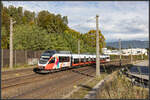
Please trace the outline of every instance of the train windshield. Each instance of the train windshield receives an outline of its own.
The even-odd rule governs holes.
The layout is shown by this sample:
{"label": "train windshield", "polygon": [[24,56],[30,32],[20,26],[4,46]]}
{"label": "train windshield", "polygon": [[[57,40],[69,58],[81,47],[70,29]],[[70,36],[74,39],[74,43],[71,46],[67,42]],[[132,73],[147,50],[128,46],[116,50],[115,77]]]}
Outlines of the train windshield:
{"label": "train windshield", "polygon": [[49,52],[45,52],[41,55],[39,63],[42,64],[46,64],[48,60],[52,57],[53,54]]}

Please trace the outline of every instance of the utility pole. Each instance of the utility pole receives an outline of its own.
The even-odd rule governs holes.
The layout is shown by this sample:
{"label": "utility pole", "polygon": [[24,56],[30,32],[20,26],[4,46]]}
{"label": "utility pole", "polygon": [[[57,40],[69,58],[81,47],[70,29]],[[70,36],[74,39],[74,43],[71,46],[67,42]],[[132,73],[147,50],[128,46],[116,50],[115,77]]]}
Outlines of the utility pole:
{"label": "utility pole", "polygon": [[11,16],[10,19],[10,62],[9,67],[12,68],[13,68],[13,25],[15,22],[14,23]]}
{"label": "utility pole", "polygon": [[100,16],[96,15],[96,76],[100,76],[100,60],[99,47],[99,35],[98,22],[98,17]]}
{"label": "utility pole", "polygon": [[[78,55],[80,55],[80,39],[78,39]],[[79,62],[81,62],[80,56],[79,58]]]}
{"label": "utility pole", "polygon": [[120,57],[120,67],[121,65],[121,39],[119,39],[119,45]]}
{"label": "utility pole", "polygon": [[141,50],[141,58],[143,61],[143,56],[142,49]]}
{"label": "utility pole", "polygon": [[78,39],[78,54],[80,54],[80,39]]}
{"label": "utility pole", "polygon": [[133,61],[132,56],[132,46],[131,49],[131,65],[132,63],[132,59]]}

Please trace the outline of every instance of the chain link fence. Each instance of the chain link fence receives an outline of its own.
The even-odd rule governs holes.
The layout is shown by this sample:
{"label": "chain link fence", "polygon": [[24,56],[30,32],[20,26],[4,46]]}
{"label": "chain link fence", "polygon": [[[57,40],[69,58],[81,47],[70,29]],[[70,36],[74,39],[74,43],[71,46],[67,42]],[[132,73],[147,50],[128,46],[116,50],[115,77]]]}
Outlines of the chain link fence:
{"label": "chain link fence", "polygon": [[[37,64],[41,54],[43,51],[39,51],[25,50],[13,50],[13,62],[14,66],[27,64],[30,65],[36,65]],[[9,66],[10,54],[10,50],[8,49],[1,49],[1,63],[2,67],[8,67]]]}

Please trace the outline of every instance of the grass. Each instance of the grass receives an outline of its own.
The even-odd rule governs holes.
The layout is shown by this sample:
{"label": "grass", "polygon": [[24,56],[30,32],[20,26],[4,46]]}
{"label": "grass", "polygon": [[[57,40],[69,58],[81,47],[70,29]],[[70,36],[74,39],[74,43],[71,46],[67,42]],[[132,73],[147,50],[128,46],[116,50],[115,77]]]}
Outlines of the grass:
{"label": "grass", "polygon": [[149,95],[149,90],[146,88],[139,87],[135,86],[123,75],[121,75],[117,74],[113,81],[110,82],[106,82],[103,88],[99,94],[98,94],[97,98],[104,99],[148,99]]}
{"label": "grass", "polygon": [[101,76],[100,77],[96,77],[91,81],[85,85],[80,87],[80,89],[72,94],[69,98],[70,99],[83,99],[86,94],[99,82],[100,82],[100,80],[104,79],[105,76],[106,78],[107,74],[101,74]]}

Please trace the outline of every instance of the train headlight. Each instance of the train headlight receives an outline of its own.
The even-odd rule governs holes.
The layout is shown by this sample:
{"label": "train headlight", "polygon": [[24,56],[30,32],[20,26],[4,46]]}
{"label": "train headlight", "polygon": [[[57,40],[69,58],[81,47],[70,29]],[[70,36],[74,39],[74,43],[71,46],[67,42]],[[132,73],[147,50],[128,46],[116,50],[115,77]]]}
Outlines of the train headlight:
{"label": "train headlight", "polygon": [[44,69],[44,66],[38,66],[39,69]]}

